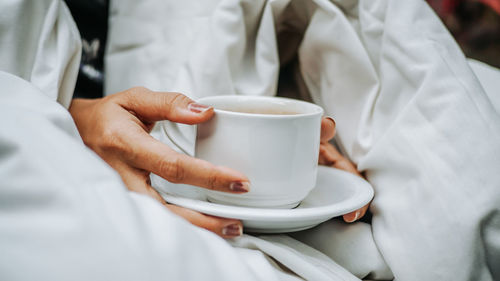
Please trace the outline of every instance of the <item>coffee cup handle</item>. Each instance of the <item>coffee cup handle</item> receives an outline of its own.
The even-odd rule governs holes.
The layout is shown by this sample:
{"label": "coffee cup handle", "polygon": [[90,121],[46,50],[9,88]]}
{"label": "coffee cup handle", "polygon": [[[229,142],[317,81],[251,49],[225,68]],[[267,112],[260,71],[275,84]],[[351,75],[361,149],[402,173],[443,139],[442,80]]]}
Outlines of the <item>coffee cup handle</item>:
{"label": "coffee cup handle", "polygon": [[[192,147],[193,143],[186,135],[186,134],[181,131],[179,124],[173,122],[167,121],[163,121],[161,126],[164,134],[165,134],[172,144],[173,144],[183,153],[190,156],[194,156],[194,152],[190,152]],[[194,129],[197,126],[188,126]]]}

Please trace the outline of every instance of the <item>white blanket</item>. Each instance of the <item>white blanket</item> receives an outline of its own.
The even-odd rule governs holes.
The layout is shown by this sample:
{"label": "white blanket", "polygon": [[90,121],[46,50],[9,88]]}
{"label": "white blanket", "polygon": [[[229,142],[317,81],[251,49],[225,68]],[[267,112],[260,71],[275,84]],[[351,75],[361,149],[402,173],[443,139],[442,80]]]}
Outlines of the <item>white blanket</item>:
{"label": "white blanket", "polygon": [[[108,91],[117,91],[133,85],[144,85],[159,90],[178,90],[195,96],[226,93],[275,95],[279,66],[278,53],[283,59],[294,55],[299,42],[300,75],[314,100],[335,117],[339,126],[339,143],[366,174],[376,190],[373,226],[358,224],[351,227],[333,220],[317,228],[293,235],[298,239],[322,251],[329,257],[286,235],[257,237],[245,236],[229,243],[208,232],[194,227],[170,213],[152,199],[128,192],[115,172],[83,145],[66,107],[70,101],[79,61],[79,37],[68,11],[61,1],[19,1],[1,2],[0,38],[0,280],[234,280],[357,280],[348,270],[360,277],[391,279],[391,272],[385,267],[384,258],[397,280],[491,280],[499,278],[500,251],[499,230],[499,117],[448,34],[422,1],[340,1],[339,6],[323,1],[271,1],[192,1],[125,1],[113,4],[108,63]],[[295,34],[304,40],[289,40],[284,50],[275,44],[275,30]]]}
{"label": "white blanket", "polygon": [[[85,147],[66,108],[71,99],[80,57],[80,44],[78,32],[65,5],[60,1],[19,1],[0,2],[2,14],[0,18],[0,280],[7,280],[273,280],[301,280],[298,275],[310,280],[357,280],[354,276],[321,253],[296,241],[289,247],[285,241],[272,244],[263,240],[245,236],[234,241],[240,248],[233,248],[224,240],[212,233],[195,227],[169,212],[153,199],[127,191],[117,174],[96,155]],[[296,275],[285,267],[301,267]],[[258,248],[273,249],[268,256]],[[297,246],[309,251],[296,251]]]}
{"label": "white blanket", "polygon": [[[496,280],[500,279],[500,148],[500,116],[468,65],[462,53],[446,29],[424,1],[412,0],[304,0],[246,1],[242,0],[182,1],[124,1],[112,1],[106,68],[107,72],[106,91],[110,93],[140,85],[156,90],[180,91],[194,98],[219,94],[276,95],[280,64],[297,58],[297,90],[323,107],[337,122],[337,141],[345,154],[353,160],[375,188],[375,198],[372,204],[373,222],[371,228],[375,244],[397,280]],[[327,248],[331,243],[315,243]],[[334,231],[321,237],[337,235]]]}

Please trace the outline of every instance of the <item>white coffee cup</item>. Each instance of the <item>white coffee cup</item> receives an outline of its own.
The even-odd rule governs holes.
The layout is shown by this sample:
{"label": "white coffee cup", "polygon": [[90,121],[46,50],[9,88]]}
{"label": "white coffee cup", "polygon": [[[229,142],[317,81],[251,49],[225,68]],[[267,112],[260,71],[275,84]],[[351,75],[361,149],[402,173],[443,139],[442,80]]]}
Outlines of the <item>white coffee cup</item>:
{"label": "white coffee cup", "polygon": [[250,192],[243,194],[234,194],[209,190],[203,190],[210,202],[251,207],[280,208],[292,208],[299,204],[315,186],[316,180],[320,139],[321,121],[323,109],[317,105],[302,101],[284,98],[255,96],[213,96],[197,100],[198,103],[214,106],[215,116],[210,120],[197,126],[197,134],[195,146],[195,157],[206,160],[214,164],[229,167],[245,174],[250,179]]}

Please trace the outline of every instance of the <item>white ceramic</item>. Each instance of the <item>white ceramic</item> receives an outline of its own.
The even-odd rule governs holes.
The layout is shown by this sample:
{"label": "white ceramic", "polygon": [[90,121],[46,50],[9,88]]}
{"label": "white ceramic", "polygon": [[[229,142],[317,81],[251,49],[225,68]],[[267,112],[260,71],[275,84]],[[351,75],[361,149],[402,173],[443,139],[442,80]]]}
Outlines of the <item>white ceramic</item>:
{"label": "white ceramic", "polygon": [[[254,208],[223,205],[209,202],[201,193],[192,198],[168,194],[161,194],[167,202],[211,215],[242,220],[246,232],[271,233],[280,233],[297,231],[313,227],[331,218],[351,212],[367,204],[373,198],[373,190],[370,184],[359,177],[338,169],[321,166],[318,169],[317,185],[300,204],[296,209],[272,209]],[[161,178],[155,177],[153,181],[153,185],[161,184]],[[183,189],[183,184],[178,187]]]}
{"label": "white ceramic", "polygon": [[[213,202],[242,206],[282,208],[292,208],[299,204],[315,186],[317,171],[321,121],[323,109],[316,105],[298,100],[274,97],[250,96],[216,96],[199,99],[197,102],[215,107],[215,116],[207,122],[198,125],[195,149],[195,157],[206,160],[216,165],[227,166],[243,173],[249,178],[251,185],[250,193],[242,194],[235,194],[206,190],[207,198]],[[293,112],[296,114],[270,114],[237,112],[233,110],[250,110],[271,110],[282,112]]]}

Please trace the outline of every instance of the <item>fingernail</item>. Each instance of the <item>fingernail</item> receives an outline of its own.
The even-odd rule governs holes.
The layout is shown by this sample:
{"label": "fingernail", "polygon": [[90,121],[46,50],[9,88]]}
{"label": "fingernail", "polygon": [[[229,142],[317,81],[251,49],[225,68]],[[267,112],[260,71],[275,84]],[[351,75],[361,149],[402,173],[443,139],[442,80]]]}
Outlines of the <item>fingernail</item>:
{"label": "fingernail", "polygon": [[206,105],[195,103],[191,103],[188,105],[188,109],[192,112],[197,113],[202,113],[210,109],[212,107]]}
{"label": "fingernail", "polygon": [[234,223],[236,224],[232,224],[225,226],[222,230],[222,234],[226,236],[238,236],[242,235],[242,227],[240,224]]}
{"label": "fingernail", "polygon": [[356,211],[353,219],[345,219],[346,222],[350,223],[356,221],[360,216],[361,212],[359,210],[357,211]]}
{"label": "fingernail", "polygon": [[328,119],[333,122],[334,125],[336,125],[336,123],[334,119],[331,117],[327,116],[324,118]]}
{"label": "fingernail", "polygon": [[248,192],[250,188],[250,183],[245,181],[246,182],[236,181],[235,182],[231,182],[229,186],[229,189],[236,192]]}

